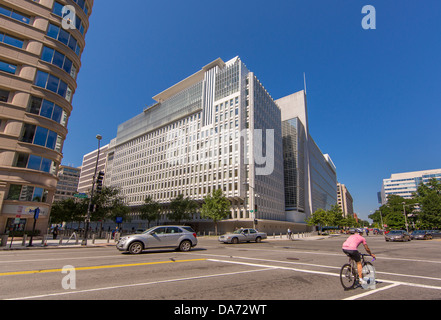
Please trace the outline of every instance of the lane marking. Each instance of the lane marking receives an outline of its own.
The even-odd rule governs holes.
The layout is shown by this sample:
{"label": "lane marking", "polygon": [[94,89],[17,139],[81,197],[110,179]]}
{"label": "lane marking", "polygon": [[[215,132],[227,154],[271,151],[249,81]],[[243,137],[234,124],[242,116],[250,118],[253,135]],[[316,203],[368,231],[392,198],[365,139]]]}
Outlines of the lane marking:
{"label": "lane marking", "polygon": [[217,277],[243,274],[259,272],[271,270],[269,267],[264,269],[248,270],[245,271],[216,274],[201,276],[173,279],[142,283],[133,284],[116,286],[90,289],[76,291],[62,292],[32,296],[15,298],[5,299],[3,300],[22,300],[39,299],[54,296],[69,295],[94,292],[109,290],[128,288],[153,285],[160,284],[164,284],[183,281],[188,281],[204,279]]}
{"label": "lane marking", "polygon": [[[105,269],[120,268],[131,267],[144,266],[153,265],[166,264],[181,263],[188,262],[205,261],[208,259],[192,259],[190,260],[185,260],[165,261],[153,262],[141,263],[127,264],[111,265],[101,266],[81,267],[72,269],[76,271],[93,270]],[[34,274],[55,273],[59,273],[63,271],[63,269],[48,269],[46,270],[40,270],[22,271],[12,272],[0,273],[0,276],[6,276],[21,275]]]}
{"label": "lane marking", "polygon": [[357,299],[365,297],[381,291],[390,289],[396,287],[400,285],[399,283],[394,283],[392,284],[382,288],[371,290],[367,292],[343,299],[341,300],[357,300]]}

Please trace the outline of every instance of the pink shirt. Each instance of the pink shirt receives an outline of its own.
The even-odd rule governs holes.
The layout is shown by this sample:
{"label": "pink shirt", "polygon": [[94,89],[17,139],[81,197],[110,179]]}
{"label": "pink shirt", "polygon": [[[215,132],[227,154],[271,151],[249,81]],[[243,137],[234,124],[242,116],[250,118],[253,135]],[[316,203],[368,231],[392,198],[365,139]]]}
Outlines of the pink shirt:
{"label": "pink shirt", "polygon": [[365,245],[367,244],[365,238],[358,234],[353,234],[355,235],[351,235],[344,243],[342,248],[346,250],[357,250],[359,245],[362,243]]}

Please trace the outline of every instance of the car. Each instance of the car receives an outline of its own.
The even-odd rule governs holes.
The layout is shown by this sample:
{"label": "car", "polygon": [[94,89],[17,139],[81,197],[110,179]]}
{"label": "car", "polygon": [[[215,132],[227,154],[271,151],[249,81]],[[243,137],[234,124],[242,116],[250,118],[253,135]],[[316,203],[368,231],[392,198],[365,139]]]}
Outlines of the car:
{"label": "car", "polygon": [[439,230],[428,230],[429,234],[430,232],[432,236],[432,238],[441,238],[441,231]]}
{"label": "car", "polygon": [[157,226],[147,230],[140,234],[127,235],[123,237],[117,242],[116,247],[119,251],[128,252],[132,254],[139,254],[146,249],[167,248],[173,248],[183,252],[189,251],[196,246],[198,242],[196,233],[190,226]]}
{"label": "car", "polygon": [[386,234],[385,237],[385,241],[407,241],[411,241],[411,236],[406,231],[402,230],[392,230]]}
{"label": "car", "polygon": [[248,228],[244,229],[242,228],[237,230],[232,233],[224,234],[226,235],[221,235],[218,240],[221,242],[226,243],[231,243],[236,244],[240,242],[249,242],[254,241],[258,243],[260,243],[262,240],[267,239],[267,234],[263,232],[260,232],[255,229],[251,228]]}
{"label": "car", "polygon": [[432,239],[432,235],[430,231],[426,230],[414,230],[411,234],[412,241],[413,240],[430,240]]}

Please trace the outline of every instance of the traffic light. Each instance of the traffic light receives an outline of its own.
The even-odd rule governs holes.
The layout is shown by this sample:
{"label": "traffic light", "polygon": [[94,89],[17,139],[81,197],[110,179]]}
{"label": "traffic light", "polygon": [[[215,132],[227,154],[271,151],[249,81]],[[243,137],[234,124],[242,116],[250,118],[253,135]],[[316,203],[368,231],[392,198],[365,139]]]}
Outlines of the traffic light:
{"label": "traffic light", "polygon": [[103,181],[105,173],[102,171],[101,170],[98,174],[98,175],[96,179],[96,185],[97,183],[96,189],[97,193],[100,193],[102,190],[103,185]]}

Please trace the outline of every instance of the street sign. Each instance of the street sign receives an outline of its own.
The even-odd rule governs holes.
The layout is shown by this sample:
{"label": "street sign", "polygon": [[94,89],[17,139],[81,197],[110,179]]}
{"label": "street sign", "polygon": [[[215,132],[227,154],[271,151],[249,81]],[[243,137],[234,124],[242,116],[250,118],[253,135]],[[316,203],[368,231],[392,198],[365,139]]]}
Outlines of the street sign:
{"label": "street sign", "polygon": [[41,209],[37,207],[34,211],[34,219],[37,220],[39,216],[40,210]]}
{"label": "street sign", "polygon": [[74,197],[81,199],[87,199],[88,197],[88,195],[84,193],[80,193],[78,194],[74,194]]}
{"label": "street sign", "polygon": [[121,217],[116,217],[116,223],[122,223],[123,222],[123,218]]}
{"label": "street sign", "polygon": [[20,224],[21,218],[21,216],[20,215],[16,215],[16,217],[14,221],[15,226],[16,225]]}

